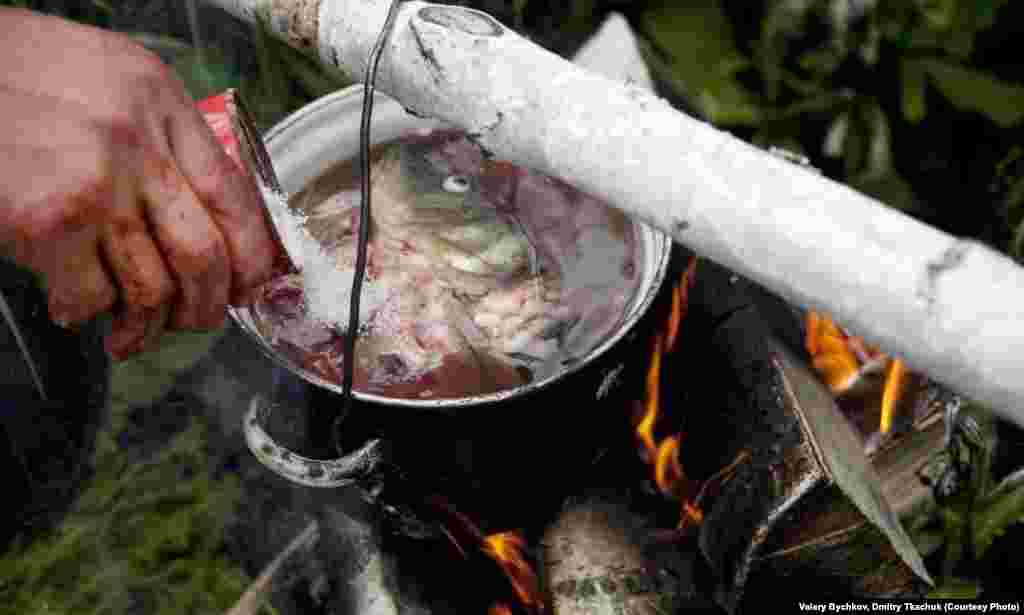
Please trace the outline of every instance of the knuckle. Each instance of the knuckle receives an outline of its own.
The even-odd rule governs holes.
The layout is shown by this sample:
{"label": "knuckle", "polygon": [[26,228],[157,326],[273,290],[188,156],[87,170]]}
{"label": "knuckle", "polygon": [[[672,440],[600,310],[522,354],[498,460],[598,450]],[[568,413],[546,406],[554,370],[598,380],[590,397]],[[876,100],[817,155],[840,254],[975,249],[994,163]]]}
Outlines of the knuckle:
{"label": "knuckle", "polygon": [[52,319],[59,324],[64,325],[74,324],[86,321],[112,308],[116,301],[116,294],[111,287],[107,287],[91,289],[87,288],[74,290],[63,288],[50,290],[49,311]]}
{"label": "knuckle", "polygon": [[103,221],[114,191],[113,180],[109,173],[97,169],[74,182],[70,189],[58,190],[44,196],[36,203],[26,208],[26,215],[19,226],[25,239],[29,241],[49,241],[100,223]]}
{"label": "knuckle", "polygon": [[215,212],[222,215],[230,209],[229,201],[233,198],[237,188],[244,179],[236,164],[224,153],[220,151],[215,151],[209,162],[203,170],[194,181],[197,195],[205,205],[209,207]]}
{"label": "knuckle", "polygon": [[141,122],[126,108],[112,113],[98,129],[103,133],[109,147],[113,151],[126,151],[131,152],[142,147],[146,139],[145,129]]}
{"label": "knuckle", "polygon": [[166,274],[149,277],[143,280],[122,280],[122,293],[124,301],[132,310],[151,310],[170,302],[176,295],[176,287]]}
{"label": "knuckle", "polygon": [[167,304],[174,300],[177,293],[177,287],[170,279],[165,277],[164,279],[156,283],[153,293],[151,294],[150,301],[143,303],[143,306],[149,308],[156,308]]}
{"label": "knuckle", "polygon": [[[154,153],[146,156],[146,161],[143,166],[147,180],[155,189],[154,196],[162,201],[169,202],[179,199],[186,190],[187,181],[181,174],[173,160],[165,156]],[[162,203],[156,203],[158,207]]]}
{"label": "knuckle", "polygon": [[183,245],[174,253],[173,257],[177,266],[184,274],[194,276],[203,276],[216,273],[224,268],[222,264],[226,261],[227,250],[220,238],[213,235],[202,234],[191,237],[187,243]]}
{"label": "knuckle", "polygon": [[172,302],[176,295],[176,288],[173,283],[166,281],[161,281],[154,284],[152,288],[147,292],[141,294],[137,306],[146,310],[152,310]]}

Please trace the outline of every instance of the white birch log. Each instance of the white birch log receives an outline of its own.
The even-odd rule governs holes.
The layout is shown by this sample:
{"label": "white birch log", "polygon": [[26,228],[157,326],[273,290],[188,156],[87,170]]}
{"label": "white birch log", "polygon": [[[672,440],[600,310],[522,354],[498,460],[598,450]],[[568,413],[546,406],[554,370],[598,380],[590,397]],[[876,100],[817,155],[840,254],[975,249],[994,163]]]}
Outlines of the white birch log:
{"label": "white birch log", "polygon": [[[466,131],[494,155],[563,179],[671,235],[674,239],[797,304],[829,313],[848,329],[908,361],[908,365],[1024,424],[1024,380],[1018,365],[1024,349],[1024,271],[1007,258],[979,244],[942,233],[849,188],[758,149],[677,110],[644,88],[591,73],[537,46],[479,11],[414,1],[403,3],[379,67],[378,88],[417,114],[440,118]],[[271,28],[297,46],[316,47],[322,59],[361,79],[391,0],[207,0],[243,18],[269,12]]]}

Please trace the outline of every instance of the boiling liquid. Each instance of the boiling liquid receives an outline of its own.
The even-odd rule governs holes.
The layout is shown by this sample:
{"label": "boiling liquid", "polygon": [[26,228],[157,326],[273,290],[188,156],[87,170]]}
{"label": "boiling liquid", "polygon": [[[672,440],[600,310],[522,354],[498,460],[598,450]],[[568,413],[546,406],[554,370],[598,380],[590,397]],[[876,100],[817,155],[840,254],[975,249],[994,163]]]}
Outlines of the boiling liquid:
{"label": "boiling liquid", "polygon": [[[411,136],[399,142],[376,147],[373,151],[371,233],[367,277],[362,296],[362,325],[356,347],[356,390],[391,397],[428,399],[462,397],[492,393],[549,377],[589,354],[620,327],[639,285],[641,260],[638,228],[620,212],[562,182],[504,163],[486,160],[476,146],[457,133],[439,131]],[[313,268],[304,268],[306,275],[271,282],[256,310],[264,333],[276,348],[329,381],[340,382],[344,337],[336,332],[346,326],[350,287],[335,276],[312,275]],[[359,171],[357,161],[345,161],[328,169],[292,198],[290,205],[340,273],[352,272],[359,220]]]}

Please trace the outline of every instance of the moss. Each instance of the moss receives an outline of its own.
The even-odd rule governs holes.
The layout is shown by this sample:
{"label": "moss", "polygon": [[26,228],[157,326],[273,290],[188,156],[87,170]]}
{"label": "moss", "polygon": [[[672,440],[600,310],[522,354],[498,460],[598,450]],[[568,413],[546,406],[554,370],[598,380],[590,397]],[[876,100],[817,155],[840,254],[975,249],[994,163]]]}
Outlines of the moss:
{"label": "moss", "polygon": [[96,474],[62,524],[51,533],[29,544],[17,545],[0,559],[0,613],[93,613],[98,614],[145,613],[150,614],[219,613],[232,606],[249,583],[247,576],[226,556],[224,538],[225,525],[239,499],[240,486],[235,476],[216,477],[205,446],[206,426],[198,417],[151,459],[142,463],[128,463],[108,432],[101,436],[96,458]]}

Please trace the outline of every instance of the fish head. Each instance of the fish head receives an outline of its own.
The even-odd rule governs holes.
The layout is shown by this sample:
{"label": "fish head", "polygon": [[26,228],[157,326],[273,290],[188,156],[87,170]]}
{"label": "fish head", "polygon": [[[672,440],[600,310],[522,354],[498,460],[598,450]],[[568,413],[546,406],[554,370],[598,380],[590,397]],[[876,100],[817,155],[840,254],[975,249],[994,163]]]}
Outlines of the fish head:
{"label": "fish head", "polygon": [[388,145],[375,169],[373,217],[378,225],[393,232],[411,234],[421,244],[429,237],[435,249],[430,250],[456,269],[478,274],[496,274],[529,273],[534,267],[535,252],[522,226],[511,212],[500,210],[483,198],[479,161],[475,163],[465,150],[476,146],[468,142],[407,140]]}

